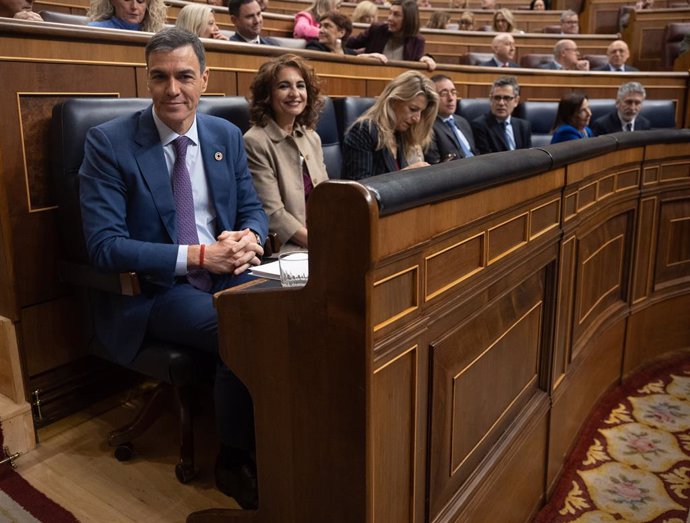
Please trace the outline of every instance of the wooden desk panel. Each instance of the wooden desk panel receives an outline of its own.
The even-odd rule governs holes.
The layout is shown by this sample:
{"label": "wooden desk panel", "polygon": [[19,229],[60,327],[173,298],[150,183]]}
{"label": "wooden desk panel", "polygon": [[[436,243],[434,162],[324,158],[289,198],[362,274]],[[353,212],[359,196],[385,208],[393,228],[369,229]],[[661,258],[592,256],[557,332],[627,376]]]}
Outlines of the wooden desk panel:
{"label": "wooden desk panel", "polygon": [[641,70],[650,71],[662,70],[661,52],[663,44],[663,36],[666,25],[672,22],[690,22],[690,7],[686,9],[667,9],[637,10],[631,13],[629,24],[623,33],[623,37],[630,47],[631,57],[630,62]]}

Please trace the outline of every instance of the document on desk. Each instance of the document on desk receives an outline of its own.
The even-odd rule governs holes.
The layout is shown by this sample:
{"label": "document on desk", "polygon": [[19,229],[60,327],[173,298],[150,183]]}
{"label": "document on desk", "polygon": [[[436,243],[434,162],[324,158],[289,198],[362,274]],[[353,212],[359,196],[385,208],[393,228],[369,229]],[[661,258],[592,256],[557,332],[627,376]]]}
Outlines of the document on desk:
{"label": "document on desk", "polygon": [[280,274],[279,261],[273,261],[275,262],[264,263],[259,266],[250,268],[250,273],[257,277],[275,280],[280,280]]}

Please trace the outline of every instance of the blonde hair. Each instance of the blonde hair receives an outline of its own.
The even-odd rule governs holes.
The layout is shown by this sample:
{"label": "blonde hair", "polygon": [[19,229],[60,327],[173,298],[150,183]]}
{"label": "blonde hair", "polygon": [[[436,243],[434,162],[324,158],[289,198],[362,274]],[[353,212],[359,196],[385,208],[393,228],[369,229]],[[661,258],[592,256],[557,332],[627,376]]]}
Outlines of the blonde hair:
{"label": "blonde hair", "polygon": [[313,4],[312,4],[308,10],[313,14],[315,19],[319,21],[321,17],[327,13],[336,9],[336,6],[339,2],[339,0],[314,0]]}
{"label": "blonde hair", "polygon": [[372,21],[376,20],[378,13],[378,7],[375,3],[368,0],[364,0],[357,4],[352,14],[352,21],[357,23],[362,21],[365,16],[370,16],[372,19]]}
{"label": "blonde hair", "polygon": [[213,12],[210,6],[207,5],[194,3],[195,4],[188,4],[181,9],[176,20],[175,26],[200,36],[203,30],[207,25],[209,17]]}
{"label": "blonde hair", "polygon": [[438,29],[445,29],[447,25],[451,19],[451,14],[445,11],[436,11],[432,13],[432,14],[426,26],[427,28]]}
{"label": "blonde hair", "polygon": [[417,71],[410,70],[403,73],[392,80],[384,89],[371,108],[358,118],[357,122],[367,122],[369,126],[378,129],[378,137],[377,150],[386,148],[395,156],[397,151],[396,128],[397,119],[392,105],[402,102],[409,102],[421,94],[427,99],[427,106],[422,112],[419,123],[411,126],[402,134],[405,156],[410,157],[418,146],[425,150],[432,138],[433,123],[437,115],[439,98],[434,85],[432,81]]}
{"label": "blonde hair", "polygon": [[[141,31],[152,32],[157,32],[164,28],[167,8],[163,0],[147,0],[147,7],[146,12],[141,24]],[[115,16],[115,10],[110,0],[91,0],[90,6],[87,12],[87,16],[90,21],[98,21],[107,20]]]}
{"label": "blonde hair", "polygon": [[[513,13],[509,9],[505,8],[501,8],[496,10],[493,16],[492,23],[492,28],[494,31],[512,33],[517,31],[515,24],[515,19]],[[498,31],[496,24],[496,19],[498,14],[502,14],[507,24],[507,29],[504,31]]]}

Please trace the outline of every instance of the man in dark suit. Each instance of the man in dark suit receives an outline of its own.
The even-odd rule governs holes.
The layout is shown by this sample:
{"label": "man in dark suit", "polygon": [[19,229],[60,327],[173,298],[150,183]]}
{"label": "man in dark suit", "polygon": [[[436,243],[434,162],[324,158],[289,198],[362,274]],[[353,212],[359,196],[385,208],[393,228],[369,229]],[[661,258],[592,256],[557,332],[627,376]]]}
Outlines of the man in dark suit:
{"label": "man in dark suit", "polygon": [[431,78],[439,95],[439,106],[437,115],[433,126],[434,136],[425,157],[426,161],[431,164],[474,156],[478,153],[475,146],[474,138],[470,124],[465,118],[455,114],[457,106],[457,92],[453,82],[449,77],[439,74]]}
{"label": "man in dark suit", "polygon": [[622,40],[616,40],[608,46],[607,50],[608,64],[591,69],[594,71],[627,72],[637,72],[640,70],[630,65],[625,64],[629,58],[630,54],[628,46],[626,42]]}
{"label": "man in dark suit", "polygon": [[553,56],[553,61],[539,65],[539,69],[556,70],[572,70],[589,71],[589,61],[581,59],[577,45],[572,39],[561,39],[554,45]]}
{"label": "man in dark suit", "polygon": [[481,154],[518,149],[531,148],[531,127],[528,121],[512,117],[512,113],[519,102],[519,85],[515,77],[503,77],[494,81],[490,93],[490,112],[473,120],[471,124],[477,148]]}
{"label": "man in dark suit", "polygon": [[[91,263],[102,272],[138,272],[143,292],[135,297],[100,293],[92,296],[96,334],[111,360],[126,364],[134,359],[144,337],[182,344],[217,356],[217,319],[211,293],[247,281],[246,269],[260,263],[262,241],[267,235],[267,218],[252,184],[240,129],[222,119],[196,113],[198,102],[207,85],[209,71],[205,66],[204,48],[196,35],[174,28],[156,33],[146,46],[147,84],[153,103],[149,108],[92,128],[87,135],[84,160],[80,170],[80,195],[84,233]],[[216,374],[216,415],[221,445],[216,471],[217,486],[247,508],[257,505],[255,465],[251,457],[253,434],[252,404],[246,387],[223,365]]]}
{"label": "man in dark suit", "polygon": [[492,48],[494,56],[489,60],[481,63],[478,65],[493,67],[519,67],[519,65],[513,61],[516,53],[515,41],[512,35],[508,33],[500,33],[492,39]]}
{"label": "man in dark suit", "polygon": [[591,123],[590,127],[595,136],[623,131],[632,131],[647,130],[651,129],[651,122],[639,114],[642,108],[643,102],[646,96],[646,92],[643,86],[638,82],[629,82],[620,86],[617,93],[616,106],[617,110],[597,119]]}
{"label": "man in dark suit", "polygon": [[230,0],[228,7],[231,20],[235,28],[235,34],[228,40],[233,41],[258,44],[262,45],[281,46],[275,39],[268,37],[262,37],[261,33],[263,25],[262,10],[257,0]]}

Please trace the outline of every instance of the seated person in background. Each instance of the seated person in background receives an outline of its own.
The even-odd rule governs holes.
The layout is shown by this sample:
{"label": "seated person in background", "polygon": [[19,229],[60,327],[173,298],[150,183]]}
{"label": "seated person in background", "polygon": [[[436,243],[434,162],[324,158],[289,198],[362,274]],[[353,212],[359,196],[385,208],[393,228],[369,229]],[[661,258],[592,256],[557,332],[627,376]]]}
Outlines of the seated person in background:
{"label": "seated person in background", "polygon": [[531,0],[529,8],[531,9],[529,10],[543,11],[547,9],[546,5],[545,0]]}
{"label": "seated person in background", "polygon": [[257,193],[269,218],[269,231],[276,233],[282,243],[308,247],[308,238],[306,224],[306,202],[313,188],[319,183],[328,179],[319,135],[314,131],[323,102],[320,98],[319,81],[312,68],[302,58],[292,54],[287,54],[263,63],[251,85],[250,115],[253,126],[246,132],[244,137],[249,166]]}
{"label": "seated person in background", "polygon": [[451,19],[450,13],[443,11],[434,11],[432,14],[426,27],[432,29],[447,29],[447,26]]}
{"label": "seated person in background", "polygon": [[417,4],[419,8],[431,8],[432,6],[430,2],[430,0],[417,0]]}
{"label": "seated person in background", "polygon": [[378,12],[378,6],[369,0],[364,0],[358,3],[355,8],[352,15],[352,22],[355,23],[371,24],[377,22]]}
{"label": "seated person in background", "polygon": [[516,51],[515,42],[513,36],[508,33],[500,33],[493,38],[492,43],[492,50],[494,55],[490,60],[480,63],[481,66],[498,67],[519,67],[519,65],[513,61]]}
{"label": "seated person in background", "polygon": [[451,9],[467,9],[468,7],[469,0],[449,0],[449,6],[447,6]]}
{"label": "seated person in background", "polygon": [[630,72],[638,72],[639,69],[625,64],[629,58],[630,54],[628,46],[626,42],[622,40],[617,40],[608,45],[607,52],[608,64],[591,69],[594,71]]}
{"label": "seated person in background", "polygon": [[589,105],[587,95],[583,93],[572,92],[565,95],[559,102],[556,118],[553,128],[552,144],[583,138],[587,138],[592,136],[592,132],[588,125],[592,115]]}
{"label": "seated person in background", "polygon": [[560,18],[561,30],[561,34],[579,34],[579,15],[572,10],[567,10],[562,13]]}
{"label": "seated person in background", "polygon": [[216,23],[212,9],[208,5],[198,4],[188,4],[179,11],[175,26],[196,34],[202,38],[209,38],[223,40],[228,40],[227,36],[221,33]]}
{"label": "seated person in background", "polygon": [[234,41],[264,45],[279,46],[277,41],[269,37],[262,37],[261,34],[263,23],[262,12],[259,3],[255,0],[230,0],[228,7],[231,21],[235,27],[235,33],[229,40]]}
{"label": "seated person in background", "polygon": [[495,11],[492,20],[492,31],[500,33],[516,33],[520,34],[525,32],[518,30],[515,26],[515,21],[513,13],[508,8],[502,8]]}
{"label": "seated person in background", "polygon": [[0,0],[0,17],[20,19],[32,21],[43,21],[39,14],[32,11],[33,4],[33,0]]}
{"label": "seated person in background", "polygon": [[439,98],[438,114],[433,125],[433,139],[425,155],[426,162],[432,164],[475,156],[478,152],[475,147],[474,138],[470,124],[465,118],[455,114],[458,98],[454,83],[450,78],[444,75],[435,75],[430,79],[434,82]]}
{"label": "seated person in background", "polygon": [[520,87],[515,77],[501,77],[492,84],[489,97],[490,101],[490,112],[475,119],[471,122],[477,149],[481,154],[518,149],[526,149],[532,147],[531,134],[531,124],[526,120],[512,117],[512,113],[519,103]]}
{"label": "seated person in background", "polygon": [[459,20],[459,30],[466,31],[474,31],[475,18],[473,13],[469,11],[465,11],[461,16]]}
{"label": "seated person in background", "polygon": [[589,61],[580,59],[579,51],[575,42],[569,39],[564,39],[557,42],[554,47],[553,54],[553,61],[540,65],[539,69],[558,70],[572,70],[589,71]]}
{"label": "seated person in background", "polygon": [[[80,201],[85,241],[93,267],[104,272],[138,272],[143,292],[135,297],[96,292],[91,295],[95,333],[110,360],[126,364],[134,359],[144,338],[182,344],[216,357],[218,324],[212,293],[250,280],[245,270],[260,263],[262,241],[267,236],[267,219],[253,186],[239,129],[224,119],[197,113],[198,102],[208,83],[203,44],[196,35],[173,27],[153,35],[145,49],[147,84],[153,103],[148,108],[90,129],[86,137],[84,159],[79,171]],[[245,508],[258,507],[256,468],[254,460],[252,400],[245,386],[222,362],[216,369],[215,396],[216,424],[221,444],[215,470],[217,487]]]}
{"label": "seated person in background", "polygon": [[496,8],[496,0],[480,0],[480,9],[483,10],[495,10]]}
{"label": "seated person in background", "polygon": [[595,120],[590,127],[595,136],[623,131],[632,131],[647,130],[651,129],[651,122],[639,114],[646,96],[646,92],[643,86],[638,82],[628,82],[620,86],[617,93],[616,104],[616,110]]}
{"label": "seated person in background", "polygon": [[346,45],[353,49],[364,48],[364,52],[386,64],[388,60],[404,60],[425,62],[430,70],[436,69],[436,62],[429,56],[424,54],[425,42],[424,38],[418,34],[420,25],[417,5],[414,0],[393,0],[390,7],[390,12],[386,23],[372,25],[360,34],[350,38]]}
{"label": "seated person in background", "polygon": [[343,160],[342,177],[355,180],[389,172],[426,166],[423,151],[431,143],[433,123],[438,109],[438,95],[433,83],[418,71],[406,71],[395,78],[386,86],[372,107],[359,117],[347,131],[344,139],[342,152]]}
{"label": "seated person in background", "polygon": [[[309,41],[306,46],[306,49],[339,54],[356,55],[355,51],[351,49],[343,47],[342,43],[347,40],[352,32],[352,24],[348,17],[337,12],[328,12],[321,18],[318,38]],[[366,57],[368,55],[361,55]]]}
{"label": "seated person in background", "polygon": [[315,0],[308,10],[299,12],[295,15],[295,19],[293,33],[293,38],[304,39],[313,39],[318,37],[319,31],[319,19],[328,12],[337,11],[340,4],[340,0]]}
{"label": "seated person in background", "polygon": [[164,28],[167,7],[162,0],[92,0],[87,13],[89,20],[88,25],[96,27],[152,32],[157,32]]}

